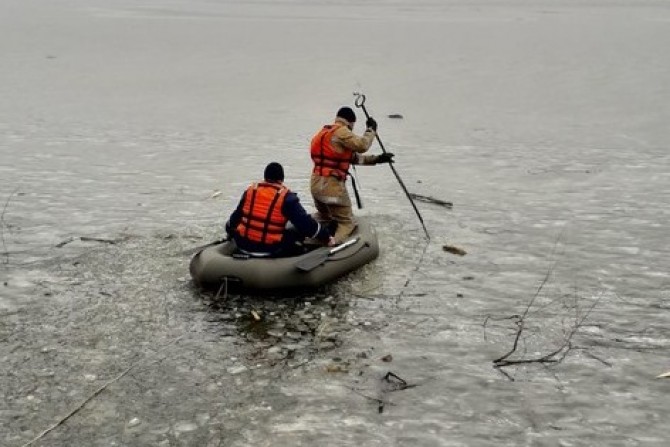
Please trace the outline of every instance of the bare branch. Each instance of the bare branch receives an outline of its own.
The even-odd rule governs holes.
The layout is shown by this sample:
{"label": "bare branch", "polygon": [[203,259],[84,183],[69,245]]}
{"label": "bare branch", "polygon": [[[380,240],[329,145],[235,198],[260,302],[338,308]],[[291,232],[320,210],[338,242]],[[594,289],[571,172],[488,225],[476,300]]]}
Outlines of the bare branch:
{"label": "bare branch", "polygon": [[[146,360],[146,356],[132,364],[115,377],[106,382],[84,400],[76,407],[63,417],[42,432],[34,438],[21,446],[23,447],[27,447],[33,444],[64,423],[87,405],[87,404],[104,391],[111,385],[117,382]],[[186,335],[184,334],[175,338],[153,354],[155,356],[161,353],[184,337]],[[164,359],[156,359],[153,363],[162,361]]]}
{"label": "bare branch", "polygon": [[12,198],[18,191],[20,187],[16,187],[10,194],[7,199],[5,203],[2,211],[0,214],[0,240],[2,241],[4,256],[5,254],[5,259],[4,263],[5,265],[9,264],[9,253],[7,249],[6,242],[4,235],[4,229],[5,227],[9,228],[4,219],[6,211],[10,202]]}
{"label": "bare branch", "polygon": [[[573,348],[572,340],[599,302],[603,295],[602,293],[595,299],[587,309],[581,309],[580,304],[580,298],[576,285],[572,294],[564,295],[551,300],[543,305],[537,304],[538,298],[549,281],[557,263],[553,262],[545,274],[535,292],[526,305],[522,314],[499,319],[514,319],[517,327],[512,346],[505,354],[493,360],[494,368],[499,369],[507,366],[532,363],[547,364],[554,364],[562,362]],[[539,310],[545,309],[555,304],[568,311],[574,310],[574,315],[560,318],[560,322],[562,330],[561,340],[555,348],[546,354],[536,354],[532,356],[527,356],[523,353],[518,353],[521,342],[525,345],[527,337],[523,337],[529,328],[528,319],[531,314],[536,315]],[[489,321],[494,319],[488,315],[484,322],[484,329]],[[555,253],[559,237],[554,246],[553,252]],[[515,358],[510,358],[515,354]]]}

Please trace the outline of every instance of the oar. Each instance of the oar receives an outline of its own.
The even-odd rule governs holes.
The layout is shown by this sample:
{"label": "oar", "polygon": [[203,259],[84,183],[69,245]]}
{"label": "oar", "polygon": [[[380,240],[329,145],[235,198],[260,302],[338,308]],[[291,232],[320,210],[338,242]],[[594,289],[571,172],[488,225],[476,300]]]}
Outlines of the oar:
{"label": "oar", "polygon": [[186,255],[195,254],[210,246],[217,245],[225,242],[229,240],[226,238],[222,238],[224,239],[217,240],[197,247],[185,250],[181,253]]}
{"label": "oar", "polygon": [[306,272],[310,271],[326,262],[330,256],[358,242],[360,238],[358,237],[354,237],[332,248],[323,247],[315,250],[301,258],[295,265],[297,269]]}
{"label": "oar", "polygon": [[[430,240],[430,236],[426,227],[423,219],[411,196],[399,175],[394,167],[393,163],[389,163],[389,165],[398,182],[405,193],[411,204],[416,214],[419,219],[425,233],[427,239]],[[355,103],[356,107],[362,108],[367,118],[371,118],[370,117],[364,104],[366,98],[364,94],[355,92],[354,95],[356,98]],[[387,153],[378,133],[376,133],[376,138],[381,148],[383,153]]]}

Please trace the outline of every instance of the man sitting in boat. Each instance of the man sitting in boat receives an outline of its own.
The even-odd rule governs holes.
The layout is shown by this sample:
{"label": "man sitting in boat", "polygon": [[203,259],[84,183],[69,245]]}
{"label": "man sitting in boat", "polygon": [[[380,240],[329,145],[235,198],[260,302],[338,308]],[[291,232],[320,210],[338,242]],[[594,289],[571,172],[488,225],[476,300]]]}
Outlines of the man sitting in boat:
{"label": "man sitting in boat", "polygon": [[316,217],[319,222],[333,221],[337,223],[334,238],[338,244],[344,241],[354,230],[356,226],[353,214],[351,201],[345,184],[350,164],[370,165],[393,162],[393,153],[387,153],[376,155],[363,155],[371,146],[376,134],[377,124],[373,118],[368,118],[366,122],[366,130],[362,136],[358,136],[353,133],[356,117],[354,111],[348,107],[343,107],[338,110],[334,123],[323,127],[311,140],[311,157],[314,163],[311,179],[311,191],[317,212]]}
{"label": "man sitting in boat", "polygon": [[[279,257],[296,255],[302,252],[299,243],[307,237],[319,240],[325,245],[334,246],[334,240],[326,226],[322,225],[309,215],[299,202],[298,196],[283,184],[284,172],[282,165],[276,162],[267,164],[264,173],[264,181],[251,184],[244,193],[237,207],[226,224],[226,231],[234,240],[241,253],[256,257]],[[289,222],[294,226],[287,228]]]}

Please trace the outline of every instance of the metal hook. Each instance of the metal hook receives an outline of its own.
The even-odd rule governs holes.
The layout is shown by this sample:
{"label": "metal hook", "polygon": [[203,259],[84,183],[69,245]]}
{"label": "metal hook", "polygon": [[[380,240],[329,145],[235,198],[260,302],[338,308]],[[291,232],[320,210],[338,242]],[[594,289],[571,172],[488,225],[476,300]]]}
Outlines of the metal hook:
{"label": "metal hook", "polygon": [[359,108],[363,107],[364,103],[365,103],[366,97],[364,94],[357,92],[353,92],[354,96],[356,96],[355,102],[355,106]]}

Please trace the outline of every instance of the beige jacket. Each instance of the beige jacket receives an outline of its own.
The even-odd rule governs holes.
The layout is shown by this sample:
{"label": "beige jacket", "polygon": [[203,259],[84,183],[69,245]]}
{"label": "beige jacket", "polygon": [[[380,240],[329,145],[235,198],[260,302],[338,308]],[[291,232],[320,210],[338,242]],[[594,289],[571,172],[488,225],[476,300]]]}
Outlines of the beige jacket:
{"label": "beige jacket", "polygon": [[352,160],[352,164],[374,164],[377,156],[369,156],[361,155],[370,149],[376,135],[375,131],[371,129],[367,129],[362,136],[357,136],[347,127],[349,122],[337,116],[335,124],[343,124],[334,133],[331,141],[335,150],[343,152],[348,149],[354,152],[354,156]]}
{"label": "beige jacket", "polygon": [[[350,124],[344,119],[337,117],[335,121],[336,124],[343,124],[334,133],[331,142],[335,150],[343,152],[347,149],[353,151],[352,164],[368,165],[375,164],[378,155],[364,155],[370,148],[376,135],[375,131],[371,129],[367,129],[362,136],[356,136],[347,126]],[[345,180],[341,180],[335,177],[324,177],[313,173],[311,177],[310,187],[313,198],[316,202],[320,202],[326,205],[333,205],[351,207],[351,201],[345,185]]]}

